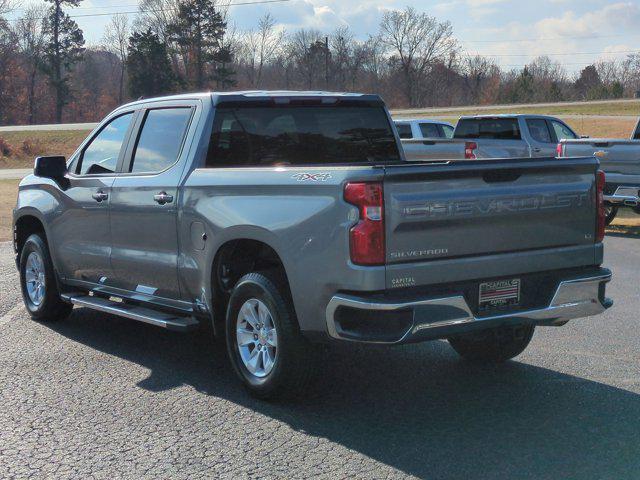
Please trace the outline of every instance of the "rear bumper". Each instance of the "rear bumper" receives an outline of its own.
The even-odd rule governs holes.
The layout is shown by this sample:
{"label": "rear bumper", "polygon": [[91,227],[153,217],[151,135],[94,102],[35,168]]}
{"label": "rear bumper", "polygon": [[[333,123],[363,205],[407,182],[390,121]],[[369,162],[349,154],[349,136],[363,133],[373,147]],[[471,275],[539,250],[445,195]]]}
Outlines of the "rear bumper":
{"label": "rear bumper", "polygon": [[[447,337],[475,330],[510,324],[561,325],[572,319],[601,314],[614,303],[605,297],[605,284],[611,280],[611,272],[606,269],[598,269],[588,274],[559,281],[549,303],[545,307],[523,311],[501,313],[489,316],[475,316],[464,295],[439,296],[434,298],[406,299],[402,301],[378,300],[350,295],[335,295],[328,304],[326,311],[327,332],[334,339],[359,342],[395,344],[408,343]],[[353,328],[353,318],[358,318],[357,328]]]}
{"label": "rear bumper", "polygon": [[616,205],[622,206],[635,207],[640,205],[640,185],[607,185],[604,197],[605,202]]}

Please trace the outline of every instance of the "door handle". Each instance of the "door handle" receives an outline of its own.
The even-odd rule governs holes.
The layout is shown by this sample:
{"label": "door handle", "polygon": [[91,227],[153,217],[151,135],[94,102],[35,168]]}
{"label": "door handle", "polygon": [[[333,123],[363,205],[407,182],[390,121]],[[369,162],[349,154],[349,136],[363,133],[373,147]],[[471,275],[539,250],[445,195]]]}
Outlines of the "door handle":
{"label": "door handle", "polygon": [[96,193],[92,194],[92,198],[98,202],[100,202],[99,203],[108,199],[108,193],[106,193],[102,191],[97,191]]}
{"label": "door handle", "polygon": [[535,147],[534,146],[533,151],[537,153],[541,152],[541,148],[537,147]]}
{"label": "door handle", "polygon": [[165,192],[161,192],[158,194],[154,195],[154,201],[161,205],[163,205],[167,203],[172,203],[173,201],[173,196],[168,194]]}

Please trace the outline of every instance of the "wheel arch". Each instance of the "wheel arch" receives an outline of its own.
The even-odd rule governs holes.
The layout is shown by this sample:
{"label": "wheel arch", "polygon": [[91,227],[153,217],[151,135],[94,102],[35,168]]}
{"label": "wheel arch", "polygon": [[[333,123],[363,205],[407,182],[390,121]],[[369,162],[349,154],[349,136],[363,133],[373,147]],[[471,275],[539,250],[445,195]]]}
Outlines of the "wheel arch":
{"label": "wheel arch", "polygon": [[275,271],[283,280],[288,288],[287,295],[291,295],[289,279],[285,260],[280,254],[272,241],[267,240],[261,235],[247,235],[248,231],[244,234],[231,238],[227,238],[216,248],[210,266],[208,278],[209,299],[211,303],[209,307],[213,313],[214,328],[217,334],[222,323],[224,323],[229,296],[238,280],[244,275],[251,272],[268,270]]}

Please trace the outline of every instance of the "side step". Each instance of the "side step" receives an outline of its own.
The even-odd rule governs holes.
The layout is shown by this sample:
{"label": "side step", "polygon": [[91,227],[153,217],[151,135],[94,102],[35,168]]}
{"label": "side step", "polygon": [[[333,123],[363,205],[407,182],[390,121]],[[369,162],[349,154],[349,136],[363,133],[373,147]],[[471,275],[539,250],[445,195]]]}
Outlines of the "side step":
{"label": "side step", "polygon": [[183,316],[162,312],[139,306],[115,301],[100,297],[88,295],[62,295],[62,299],[75,305],[88,308],[99,311],[124,317],[175,331],[191,331],[197,329],[200,324],[197,319],[189,316]]}

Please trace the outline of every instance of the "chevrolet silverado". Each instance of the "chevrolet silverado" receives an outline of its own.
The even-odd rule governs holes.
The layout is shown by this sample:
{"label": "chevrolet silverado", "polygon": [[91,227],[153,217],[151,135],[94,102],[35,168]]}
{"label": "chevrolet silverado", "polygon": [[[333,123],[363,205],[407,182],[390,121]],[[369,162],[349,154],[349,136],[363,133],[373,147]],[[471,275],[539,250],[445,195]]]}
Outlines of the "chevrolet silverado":
{"label": "chevrolet silverado", "polygon": [[559,326],[574,318],[598,315],[611,305],[604,289],[612,274],[602,266],[604,225],[602,202],[604,178],[594,157],[566,159],[532,158],[426,163],[406,162],[389,113],[379,96],[314,92],[241,92],[193,94],[142,100],[119,107],[107,116],[69,159],[54,155],[36,159],[34,173],[21,181],[14,216],[14,244],[24,303],[33,320],[45,322],[66,318],[75,305],[174,330],[190,331],[210,322],[215,335],[224,338],[232,367],[251,394],[265,399],[301,393],[311,374],[319,371],[317,344],[325,342],[398,344],[445,338],[461,356],[471,361],[500,362],[515,357],[527,347],[537,326]]}

